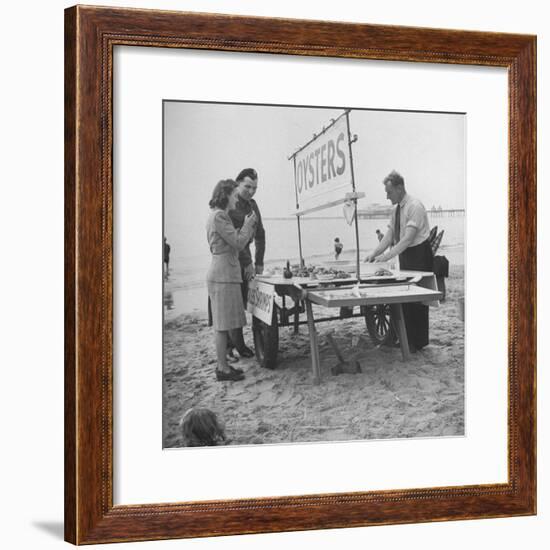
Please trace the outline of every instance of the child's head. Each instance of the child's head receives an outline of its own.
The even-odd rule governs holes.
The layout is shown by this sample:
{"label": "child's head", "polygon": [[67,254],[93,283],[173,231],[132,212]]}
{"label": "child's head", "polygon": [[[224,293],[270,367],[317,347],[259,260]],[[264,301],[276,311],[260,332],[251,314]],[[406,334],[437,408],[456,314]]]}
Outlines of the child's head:
{"label": "child's head", "polygon": [[226,441],[224,431],[215,414],[207,408],[191,408],[185,412],[180,421],[180,425],[183,441],[183,445],[188,447],[209,446],[214,446]]}
{"label": "child's head", "polygon": [[340,240],[337,236],[334,240],[334,242],[339,243],[340,241]]}

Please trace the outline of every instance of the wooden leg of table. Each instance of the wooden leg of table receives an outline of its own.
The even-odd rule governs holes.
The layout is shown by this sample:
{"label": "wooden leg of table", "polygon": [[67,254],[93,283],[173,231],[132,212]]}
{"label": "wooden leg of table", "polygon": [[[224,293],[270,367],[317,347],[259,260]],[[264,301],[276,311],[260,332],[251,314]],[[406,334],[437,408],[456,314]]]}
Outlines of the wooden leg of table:
{"label": "wooden leg of table", "polygon": [[318,344],[318,340],[312,309],[312,305],[310,301],[306,299],[305,301],[306,305],[308,327],[309,331],[312,366],[313,382],[315,384],[320,384],[320,362]]}
{"label": "wooden leg of table", "polygon": [[407,362],[410,358],[410,353],[408,340],[406,330],[403,313],[402,306],[401,304],[390,304],[392,320],[397,328],[403,360]]}
{"label": "wooden leg of table", "polygon": [[299,330],[299,317],[300,311],[299,312],[300,305],[300,301],[295,299],[294,325],[294,334],[298,334]]}

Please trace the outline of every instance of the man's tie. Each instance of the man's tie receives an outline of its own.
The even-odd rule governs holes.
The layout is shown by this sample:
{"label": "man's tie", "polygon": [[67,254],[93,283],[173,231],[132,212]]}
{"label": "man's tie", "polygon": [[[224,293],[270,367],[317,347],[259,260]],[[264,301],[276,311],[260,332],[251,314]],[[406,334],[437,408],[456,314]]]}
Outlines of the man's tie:
{"label": "man's tie", "polygon": [[398,204],[396,210],[395,222],[394,241],[394,245],[398,243],[400,239],[400,204]]}

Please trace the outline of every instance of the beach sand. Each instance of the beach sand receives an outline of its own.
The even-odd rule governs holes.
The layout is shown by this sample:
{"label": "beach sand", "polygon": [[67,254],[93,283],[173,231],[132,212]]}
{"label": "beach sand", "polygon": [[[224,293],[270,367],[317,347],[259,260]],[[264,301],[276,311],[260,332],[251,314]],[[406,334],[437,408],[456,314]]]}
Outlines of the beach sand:
{"label": "beach sand", "polygon": [[[241,359],[237,365],[245,371],[246,378],[239,382],[217,382],[214,373],[216,365],[213,332],[202,311],[165,318],[164,338],[164,447],[180,447],[181,443],[178,425],[181,416],[189,407],[198,406],[211,408],[225,424],[226,435],[232,445],[448,436],[464,436],[464,323],[460,320],[458,298],[463,295],[463,266],[454,265],[447,280],[447,299],[440,306],[430,308],[430,345],[413,355],[408,364],[402,361],[400,348],[377,346],[370,339],[362,317],[318,323],[322,380],[320,385],[312,384],[310,348],[307,326],[302,326],[296,336],[291,327],[280,328],[279,362],[276,370],[262,369],[254,359]],[[333,375],[330,370],[338,361],[325,336],[332,334],[347,361],[359,361],[362,373]],[[253,347],[250,323],[244,331],[247,344]]]}

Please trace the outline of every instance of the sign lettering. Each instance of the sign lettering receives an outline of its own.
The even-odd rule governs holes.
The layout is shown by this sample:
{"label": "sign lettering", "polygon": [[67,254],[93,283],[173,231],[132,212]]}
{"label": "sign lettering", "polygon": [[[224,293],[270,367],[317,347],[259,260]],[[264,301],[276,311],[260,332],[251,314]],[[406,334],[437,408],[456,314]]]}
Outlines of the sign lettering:
{"label": "sign lettering", "polygon": [[322,134],[295,155],[295,184],[297,193],[298,211],[317,209],[336,200],[344,199],[345,193],[353,191],[352,186],[348,139],[347,117],[342,116]]}
{"label": "sign lettering", "polygon": [[273,286],[253,279],[249,284],[247,302],[247,310],[255,316],[267,324],[271,326],[274,297],[274,290]]}

